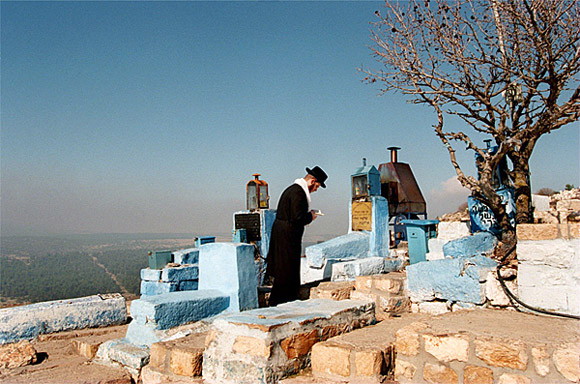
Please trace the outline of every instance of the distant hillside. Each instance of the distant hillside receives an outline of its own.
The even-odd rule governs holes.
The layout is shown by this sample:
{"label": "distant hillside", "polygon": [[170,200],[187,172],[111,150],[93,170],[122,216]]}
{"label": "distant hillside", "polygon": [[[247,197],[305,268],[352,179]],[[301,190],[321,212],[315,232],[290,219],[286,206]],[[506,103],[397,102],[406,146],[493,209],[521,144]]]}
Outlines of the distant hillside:
{"label": "distant hillside", "polygon": [[122,235],[113,235],[78,235],[51,237],[1,237],[0,250],[0,307],[28,303],[80,297],[101,293],[120,292],[132,298],[139,296],[140,270],[148,265],[147,251],[164,250],[176,250],[193,246],[193,235],[164,235],[154,234]]}

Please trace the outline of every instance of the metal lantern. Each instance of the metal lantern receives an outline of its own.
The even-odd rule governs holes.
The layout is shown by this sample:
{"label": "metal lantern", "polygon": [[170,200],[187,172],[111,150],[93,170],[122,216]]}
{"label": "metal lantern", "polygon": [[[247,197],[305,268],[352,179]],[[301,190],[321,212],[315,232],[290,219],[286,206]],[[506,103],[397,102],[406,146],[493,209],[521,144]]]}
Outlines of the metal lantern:
{"label": "metal lantern", "polygon": [[256,173],[257,174],[253,174],[254,180],[249,181],[246,186],[247,204],[247,209],[251,211],[262,209],[268,209],[269,205],[268,184],[263,180],[259,179],[260,174]]}

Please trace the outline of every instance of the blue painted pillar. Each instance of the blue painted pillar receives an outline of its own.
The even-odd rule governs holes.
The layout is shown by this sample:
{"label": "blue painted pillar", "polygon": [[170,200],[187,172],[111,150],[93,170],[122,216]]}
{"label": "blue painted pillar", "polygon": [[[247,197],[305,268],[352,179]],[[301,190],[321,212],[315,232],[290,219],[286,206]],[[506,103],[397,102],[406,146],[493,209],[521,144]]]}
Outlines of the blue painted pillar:
{"label": "blue painted pillar", "polygon": [[388,201],[383,196],[371,196],[372,206],[372,228],[370,238],[369,256],[374,257],[387,257],[389,253],[390,236],[389,231],[389,214]]}

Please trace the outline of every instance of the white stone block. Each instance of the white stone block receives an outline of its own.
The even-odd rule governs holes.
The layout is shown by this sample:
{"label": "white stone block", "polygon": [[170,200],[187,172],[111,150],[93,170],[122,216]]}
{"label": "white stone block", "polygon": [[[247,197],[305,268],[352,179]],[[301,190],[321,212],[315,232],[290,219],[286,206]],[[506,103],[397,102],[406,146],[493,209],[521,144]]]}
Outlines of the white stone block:
{"label": "white stone block", "polygon": [[322,268],[317,268],[311,267],[308,263],[306,258],[302,256],[300,265],[301,271],[301,283],[302,285],[314,282],[325,280],[330,278],[332,274],[332,265],[339,260],[325,260]]}
{"label": "white stone block", "polygon": [[[508,297],[505,293],[499,281],[497,280],[495,272],[489,272],[486,279],[485,288],[486,296],[492,305],[497,306],[507,306],[511,304],[511,303]],[[517,282],[514,280],[504,281],[507,287],[517,298]],[[509,274],[505,270],[501,272],[504,278]]]}
{"label": "white stone block", "polygon": [[543,264],[556,267],[567,268],[572,265],[579,256],[578,251],[580,247],[580,239],[569,240],[559,239],[553,240],[522,240],[518,242],[517,249],[518,261],[521,263]]}
{"label": "white stone block", "polygon": [[428,252],[426,255],[426,260],[429,261],[444,259],[444,253],[442,252]]}
{"label": "white stone block", "polygon": [[439,222],[437,230],[437,238],[446,242],[470,235],[470,231],[469,222],[459,222],[455,221],[447,222],[441,221],[443,222]]}
{"label": "white stone block", "polygon": [[573,271],[567,268],[560,268],[547,265],[541,265],[526,263],[521,263],[518,268],[518,276],[519,284],[525,286],[542,286],[542,287],[567,285],[571,283],[572,275]]}
{"label": "white stone block", "polygon": [[332,273],[331,281],[341,281],[354,280],[358,276],[365,276],[384,273],[384,258],[380,257],[370,257],[368,258],[360,259],[347,262],[339,262],[332,265]]}
{"label": "white stone block", "polygon": [[418,304],[420,313],[425,313],[433,315],[437,315],[449,312],[448,303],[446,302],[440,302],[434,301],[432,302],[422,302]]}
{"label": "white stone block", "polygon": [[542,211],[542,212],[551,210],[550,209],[550,197],[548,196],[532,194],[532,204],[534,208],[535,211]]}
{"label": "white stone block", "polygon": [[526,286],[518,285],[518,291],[519,299],[530,306],[536,307],[547,310],[562,311],[568,311],[568,292],[574,289],[571,287],[562,286],[556,287]]}

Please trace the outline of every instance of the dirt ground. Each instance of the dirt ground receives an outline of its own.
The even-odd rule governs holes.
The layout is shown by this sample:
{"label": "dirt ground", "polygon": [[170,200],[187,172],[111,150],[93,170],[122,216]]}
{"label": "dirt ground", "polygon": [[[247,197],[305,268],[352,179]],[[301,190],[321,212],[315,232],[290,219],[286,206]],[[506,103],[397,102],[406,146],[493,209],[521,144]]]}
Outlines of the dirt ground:
{"label": "dirt ground", "polygon": [[74,351],[72,341],[76,339],[93,343],[103,342],[107,340],[125,337],[127,325],[96,328],[56,333],[48,335],[42,335],[32,343],[38,354],[38,362],[32,365],[8,370],[0,375],[0,383],[5,384],[63,384],[68,383],[81,384],[103,384],[130,383],[130,377],[123,369],[96,364]]}
{"label": "dirt ground", "polygon": [[[464,331],[476,334],[519,339],[525,342],[543,342],[556,343],[580,340],[580,321],[541,315],[526,314],[508,310],[476,310],[451,313],[441,316],[432,316],[424,314],[407,314],[389,319],[375,325],[339,336],[340,341],[360,346],[381,342],[390,337],[394,339],[396,330],[414,321],[422,321],[428,323],[433,331],[442,333]],[[79,383],[120,384],[130,383],[129,375],[120,369],[97,364],[79,355],[73,350],[72,343],[76,339],[94,343],[124,337],[128,325],[65,332],[42,336],[33,344],[40,356],[40,361],[34,365],[14,369],[0,376],[0,382],[4,384],[27,384],[31,383],[48,384]],[[302,375],[281,382],[291,384],[328,384],[328,381],[314,379],[306,370]]]}

